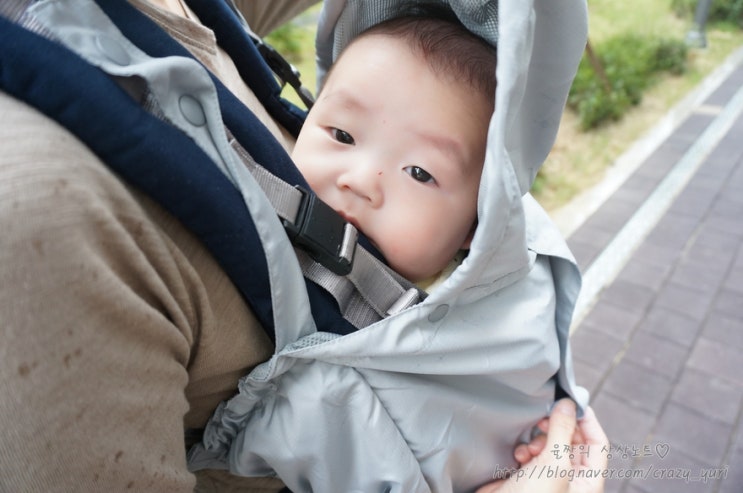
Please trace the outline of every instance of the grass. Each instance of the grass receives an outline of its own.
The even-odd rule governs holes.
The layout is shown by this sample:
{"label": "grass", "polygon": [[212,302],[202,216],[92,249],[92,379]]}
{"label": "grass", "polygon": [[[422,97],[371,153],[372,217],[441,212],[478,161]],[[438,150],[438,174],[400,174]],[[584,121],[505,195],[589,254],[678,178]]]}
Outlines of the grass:
{"label": "grass", "polygon": [[[554,210],[565,204],[582,191],[598,183],[606,171],[627,148],[651,129],[654,124],[671,108],[737,49],[743,45],[743,31],[736,27],[722,24],[707,26],[708,49],[690,49],[688,71],[681,76],[664,75],[658,78],[650,89],[644,93],[642,102],[631,110],[620,120],[587,132],[581,130],[576,114],[568,110],[564,114],[557,140],[540,173],[538,184],[533,192],[538,201],[548,210]],[[672,14],[668,3],[631,0],[620,2],[601,0],[591,0],[589,4],[590,14],[589,35],[593,46],[610,37],[629,32],[682,39],[691,25],[691,20],[679,19]]]}
{"label": "grass", "polygon": [[[621,120],[587,132],[581,131],[577,116],[568,110],[564,114],[556,142],[539,175],[537,184],[532,191],[539,202],[549,211],[564,205],[579,193],[599,182],[606,171],[619,156],[654,125],[662,116],[738,48],[743,45],[743,31],[735,26],[720,24],[707,26],[708,49],[690,50],[688,70],[681,76],[662,75],[644,95],[641,104],[632,108]],[[683,39],[691,25],[691,19],[680,19],[670,11],[670,1],[624,0],[589,0],[589,36],[594,47],[611,37],[631,32],[646,36]],[[292,61],[301,72],[303,82],[314,94],[316,89],[314,58],[314,28],[319,6],[314,6],[293,21],[292,34],[298,36],[302,47],[300,57]],[[288,87],[284,92],[285,97],[298,104],[298,99]]]}
{"label": "grass", "polygon": [[620,2],[613,0],[588,0],[589,12],[589,35],[592,43],[599,43],[603,40],[622,34],[630,32],[650,36],[683,38],[689,26],[689,21],[677,18],[670,11],[670,0],[659,1],[637,0],[624,0]]}

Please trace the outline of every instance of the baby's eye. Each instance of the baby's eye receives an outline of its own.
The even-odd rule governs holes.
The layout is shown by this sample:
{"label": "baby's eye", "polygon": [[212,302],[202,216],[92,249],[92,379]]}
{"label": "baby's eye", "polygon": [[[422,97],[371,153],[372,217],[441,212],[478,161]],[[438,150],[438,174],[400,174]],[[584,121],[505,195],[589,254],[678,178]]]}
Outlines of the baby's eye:
{"label": "baby's eye", "polygon": [[431,183],[435,185],[436,181],[432,175],[425,170],[420,167],[416,166],[409,166],[403,169],[415,180],[424,183]]}
{"label": "baby's eye", "polygon": [[331,128],[331,134],[334,139],[343,144],[350,145],[355,145],[355,141],[353,137],[347,132],[343,130],[335,128]]}

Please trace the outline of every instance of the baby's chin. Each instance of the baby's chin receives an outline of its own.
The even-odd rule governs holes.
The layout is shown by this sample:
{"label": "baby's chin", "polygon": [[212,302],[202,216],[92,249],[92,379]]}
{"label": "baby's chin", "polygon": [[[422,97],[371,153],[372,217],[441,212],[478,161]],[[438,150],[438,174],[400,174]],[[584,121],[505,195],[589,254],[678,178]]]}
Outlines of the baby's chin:
{"label": "baby's chin", "polygon": [[360,234],[364,236],[372,246],[380,252],[388,266],[403,277],[409,281],[415,283],[428,280],[437,276],[447,265],[442,266],[440,269],[420,268],[411,267],[410,263],[401,258],[396,261],[395,255],[388,252],[370,235],[364,231],[363,227],[359,224],[357,220],[344,213],[343,210],[335,209],[341,216],[345,220],[354,226]]}
{"label": "baby's chin", "polygon": [[[390,267],[399,274],[409,281],[415,283],[424,282],[436,277],[443,268],[439,270],[423,269],[419,269],[411,268],[410,263],[396,263],[393,258],[392,260],[385,256]],[[385,255],[384,251],[380,250],[384,256]]]}

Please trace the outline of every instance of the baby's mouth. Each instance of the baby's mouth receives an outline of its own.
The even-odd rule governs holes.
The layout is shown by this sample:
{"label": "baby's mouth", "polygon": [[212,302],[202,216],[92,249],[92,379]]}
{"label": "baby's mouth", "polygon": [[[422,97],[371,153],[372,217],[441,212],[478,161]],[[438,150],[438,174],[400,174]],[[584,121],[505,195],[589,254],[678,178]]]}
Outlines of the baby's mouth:
{"label": "baby's mouth", "polygon": [[373,247],[381,252],[380,248],[376,241],[366,232],[362,228],[358,219],[354,216],[350,214],[339,208],[334,208],[335,211],[348,223],[354,226],[359,233],[364,236]]}
{"label": "baby's mouth", "polygon": [[344,211],[340,210],[335,211],[347,222],[353,225],[357,230],[361,232],[361,228],[359,226],[358,222],[354,217],[347,214]]}
{"label": "baby's mouth", "polygon": [[365,236],[370,243],[376,248],[379,248],[374,239],[364,232],[360,226],[359,221],[355,217],[348,214],[341,210],[335,211],[348,223],[354,226],[359,233]]}

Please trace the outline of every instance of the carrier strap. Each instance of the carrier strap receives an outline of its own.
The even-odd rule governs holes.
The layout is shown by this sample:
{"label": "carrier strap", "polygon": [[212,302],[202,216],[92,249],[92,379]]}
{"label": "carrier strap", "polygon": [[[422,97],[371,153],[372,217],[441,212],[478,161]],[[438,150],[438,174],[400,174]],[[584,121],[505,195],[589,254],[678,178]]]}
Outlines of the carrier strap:
{"label": "carrier strap", "polygon": [[[215,166],[202,166],[210,160],[190,139],[156,117],[133,107],[134,101],[117,89],[111,79],[56,43],[6,24],[0,28],[0,85],[4,90],[36,107],[72,131],[121,176],[150,195],[179,219],[201,239],[236,285],[269,334],[273,337],[273,318],[264,260],[246,264],[246,256],[263,256],[260,243],[237,190]],[[322,330],[343,334],[367,325],[415,302],[420,298],[409,283],[395,274],[362,247],[353,248],[353,240],[344,233],[349,229],[343,226],[340,257],[346,259],[349,276],[340,276],[311,260],[300,250],[298,255],[308,280],[307,289],[316,323]],[[245,163],[268,162],[272,167],[271,172],[257,165],[251,167],[262,177],[258,181],[275,184],[263,188],[291,226],[302,225],[297,221],[305,194],[283,180],[306,184],[285,152],[257,120],[216,78],[211,77],[216,85],[225,124],[237,137],[233,146],[243,150],[239,154]],[[127,2],[98,0],[102,8],[128,38],[153,56],[191,55]],[[286,106],[270,83],[276,84],[244,30],[245,41],[240,61],[241,75],[274,115]],[[199,18],[207,5],[213,6],[209,17],[220,13],[221,24],[211,25],[228,54],[240,49],[238,24],[224,19],[226,3],[197,1]],[[0,9],[0,16],[18,19],[30,1],[7,2]],[[298,115],[291,112],[283,117],[285,126],[297,125]],[[337,310],[327,308],[331,295],[342,311],[346,324],[337,314]],[[229,37],[216,29],[229,25],[232,33]],[[234,13],[227,9],[228,17],[236,21]],[[282,180],[272,176],[272,171],[282,176]],[[247,151],[238,142],[248,144]]]}
{"label": "carrier strap", "polygon": [[[425,295],[411,283],[385,265],[365,249],[357,244],[355,228],[311,193],[301,187],[293,187],[274,175],[254,161],[250,155],[234,140],[230,140],[233,148],[264,191],[279,215],[284,220],[287,231],[298,230],[300,248],[294,248],[304,276],[321,287],[333,296],[344,318],[359,329],[382,319],[395,314],[421,301]],[[317,243],[324,243],[327,253],[336,260],[328,258],[326,262],[318,262],[316,257],[309,254]],[[321,210],[315,217],[309,211]]]}
{"label": "carrier strap", "polygon": [[[292,241],[300,248],[296,250],[304,276],[321,287],[331,295],[338,305],[344,318],[357,328],[362,328],[413,305],[423,299],[425,294],[408,281],[391,270],[373,254],[376,250],[364,237],[361,245],[357,245],[355,228],[344,220],[305,187],[290,184],[259,164],[266,161],[257,158],[250,152],[238,152],[276,209]],[[232,1],[186,0],[189,5],[204,24],[214,30],[220,45],[234,58],[241,75],[271,114],[286,126],[298,132],[300,127],[296,127],[299,110],[280,97],[280,89],[271,73],[272,69],[283,80],[287,79],[286,67],[290,65],[274,50],[258,39],[238,12]],[[304,89],[299,81],[289,76],[289,83],[299,91]],[[254,70],[263,61],[271,70]],[[292,70],[292,76],[299,76]]]}
{"label": "carrier strap", "polygon": [[[311,256],[312,261],[300,262],[305,277],[324,289],[337,302],[343,317],[356,328],[362,328],[423,300],[425,294],[408,281],[395,273],[379,260],[381,256],[364,236],[354,251],[359,268],[352,266],[350,247],[356,244],[349,236],[352,226],[309,192],[308,187],[291,160],[277,171],[275,162],[279,155],[286,156],[277,143],[269,154],[258,157],[255,152],[263,152],[263,147],[252,145],[245,153],[238,153],[254,176],[259,173],[258,181],[282,219],[289,235],[295,244]],[[231,1],[186,0],[204,25],[214,30],[218,43],[234,60],[241,76],[273,117],[296,135],[304,122],[304,112],[280,97],[281,90],[271,71],[271,66],[284,65],[277,61],[279,55],[271,49],[273,59],[266,60],[259,52],[261,45]],[[232,116],[231,109],[240,105],[236,100],[230,105],[221,104],[227,127],[231,130],[243,120]],[[214,76],[215,85],[221,90],[220,99],[233,97]],[[313,315],[321,330],[328,330],[319,317],[319,311],[313,309]],[[258,140],[253,138],[238,138],[237,142],[253,144]],[[320,304],[310,291],[313,307]],[[271,163],[271,171],[257,163]],[[131,35],[141,35],[142,31],[138,30]],[[302,207],[309,202],[313,207]],[[273,143],[273,138],[264,139]]]}

